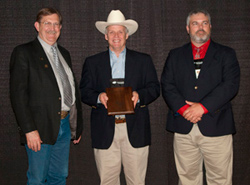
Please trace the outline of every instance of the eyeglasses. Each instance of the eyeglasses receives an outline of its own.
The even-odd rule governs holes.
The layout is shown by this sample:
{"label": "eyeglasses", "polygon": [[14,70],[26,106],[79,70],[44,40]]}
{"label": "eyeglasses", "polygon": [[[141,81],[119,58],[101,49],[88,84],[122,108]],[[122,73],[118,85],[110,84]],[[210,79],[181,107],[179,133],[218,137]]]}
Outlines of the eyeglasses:
{"label": "eyeglasses", "polygon": [[45,27],[50,27],[54,26],[56,28],[60,28],[60,26],[61,24],[57,22],[53,23],[49,22],[39,22],[43,24],[44,24]]}

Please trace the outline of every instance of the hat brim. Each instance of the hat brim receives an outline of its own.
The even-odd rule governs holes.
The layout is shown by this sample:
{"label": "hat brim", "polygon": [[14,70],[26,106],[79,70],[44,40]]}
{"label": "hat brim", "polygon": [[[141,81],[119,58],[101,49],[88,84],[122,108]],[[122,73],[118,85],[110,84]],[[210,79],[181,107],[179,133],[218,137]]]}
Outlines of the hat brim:
{"label": "hat brim", "polygon": [[136,21],[128,19],[129,20],[126,20],[122,22],[114,22],[110,23],[103,21],[97,21],[95,24],[96,28],[102,33],[105,34],[105,31],[108,26],[113,25],[120,25],[125,26],[128,30],[128,34],[129,36],[133,34],[137,31],[138,27],[138,23]]}

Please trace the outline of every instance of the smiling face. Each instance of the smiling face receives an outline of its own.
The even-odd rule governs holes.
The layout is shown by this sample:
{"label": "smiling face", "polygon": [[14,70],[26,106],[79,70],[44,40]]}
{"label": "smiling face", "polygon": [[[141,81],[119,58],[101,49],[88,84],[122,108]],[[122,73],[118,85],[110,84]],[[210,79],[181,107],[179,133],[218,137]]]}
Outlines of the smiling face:
{"label": "smiling face", "polygon": [[210,39],[211,31],[211,25],[207,16],[202,13],[198,13],[190,16],[189,26],[188,24],[186,27],[187,31],[190,36],[192,43],[198,47],[200,46]]}
{"label": "smiling face", "polygon": [[109,45],[109,49],[119,55],[120,51],[121,53],[125,47],[126,43],[126,41],[128,38],[128,34],[125,27],[120,25],[110,25],[112,26],[108,26],[106,30],[105,39],[108,41]]}
{"label": "smiling face", "polygon": [[53,14],[51,15],[43,16],[40,22],[35,22],[34,26],[38,32],[39,37],[48,44],[50,45],[54,45],[60,35],[60,31],[62,27],[60,23],[59,17],[57,14]]}

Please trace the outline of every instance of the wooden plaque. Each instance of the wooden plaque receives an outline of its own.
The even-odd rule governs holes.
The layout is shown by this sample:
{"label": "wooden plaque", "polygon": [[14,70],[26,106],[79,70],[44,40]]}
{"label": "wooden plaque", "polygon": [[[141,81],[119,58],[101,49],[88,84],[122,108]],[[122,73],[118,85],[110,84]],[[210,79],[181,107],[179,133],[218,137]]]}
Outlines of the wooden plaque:
{"label": "wooden plaque", "polygon": [[108,115],[116,115],[133,114],[134,112],[134,107],[132,99],[132,88],[130,87],[112,87],[110,88],[106,88],[106,92],[108,97],[107,105]]}

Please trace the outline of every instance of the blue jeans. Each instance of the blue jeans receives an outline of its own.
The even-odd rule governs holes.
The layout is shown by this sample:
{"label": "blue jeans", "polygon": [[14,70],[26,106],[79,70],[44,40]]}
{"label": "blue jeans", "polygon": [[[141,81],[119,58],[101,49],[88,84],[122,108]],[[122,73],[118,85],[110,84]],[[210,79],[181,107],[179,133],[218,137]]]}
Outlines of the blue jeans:
{"label": "blue jeans", "polygon": [[56,143],[54,145],[44,144],[41,145],[41,151],[35,152],[27,147],[27,145],[25,145],[28,157],[29,167],[27,173],[27,179],[28,177],[27,185],[66,185],[66,179],[68,175],[68,165],[69,157],[70,141],[71,137],[69,121],[69,114],[65,119],[61,120],[61,124]]}

